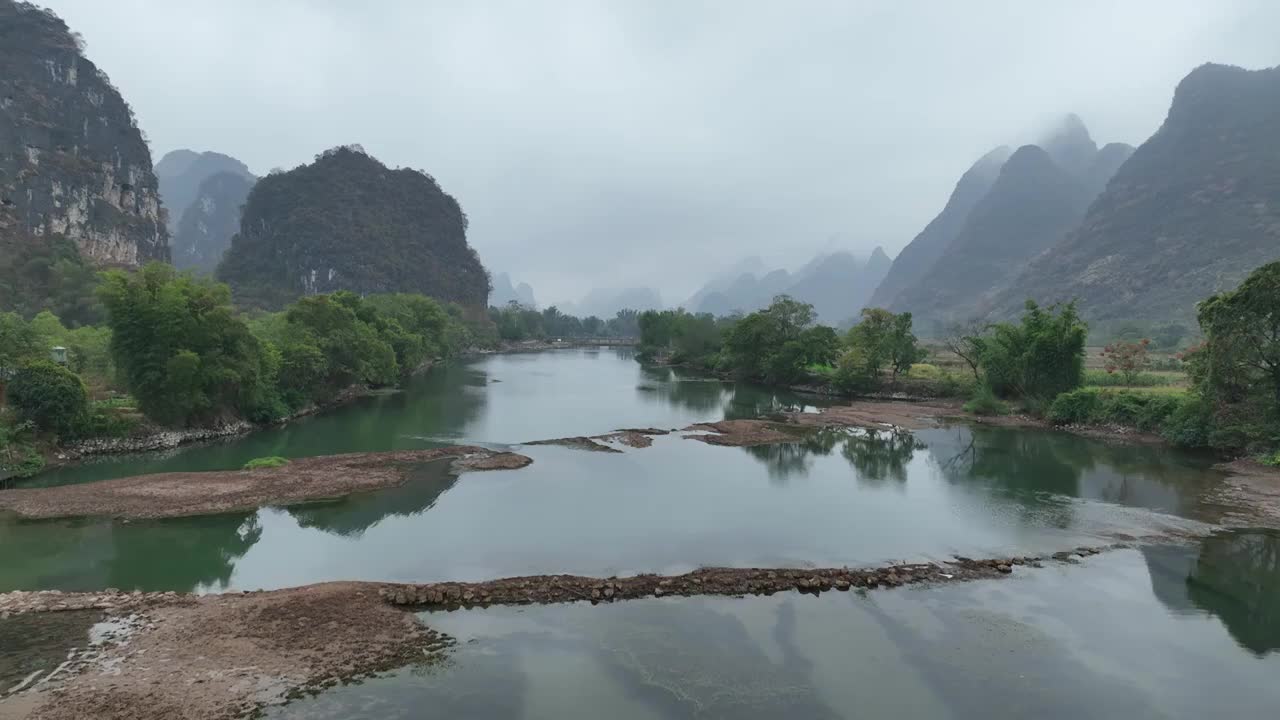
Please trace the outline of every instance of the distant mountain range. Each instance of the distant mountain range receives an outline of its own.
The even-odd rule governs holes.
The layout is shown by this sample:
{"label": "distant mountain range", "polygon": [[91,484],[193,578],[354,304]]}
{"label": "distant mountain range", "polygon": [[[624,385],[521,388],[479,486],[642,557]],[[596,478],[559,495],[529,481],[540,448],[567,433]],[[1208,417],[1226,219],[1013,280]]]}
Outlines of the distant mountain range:
{"label": "distant mountain range", "polygon": [[492,287],[489,299],[489,306],[503,307],[514,301],[527,308],[536,309],[537,304],[532,287],[527,283],[522,282],[514,286],[510,277],[507,273],[500,273],[492,277]]}
{"label": "distant mountain range", "polygon": [[794,273],[781,269],[764,272],[762,262],[757,258],[751,258],[735,267],[736,275],[728,272],[716,277],[687,300],[683,307],[693,313],[710,313],[718,316],[751,312],[768,306],[775,296],[784,294],[813,305],[820,322],[835,325],[845,324],[856,317],[869,300],[874,290],[882,281],[892,262],[882,248],[877,247],[865,261],[843,251],[818,255]]}
{"label": "distant mountain range", "polygon": [[581,301],[558,304],[557,309],[566,314],[582,317],[594,316],[604,319],[614,318],[619,311],[627,309],[641,311],[664,308],[661,298],[656,290],[646,287],[617,289],[611,288],[597,288],[590,291]]}

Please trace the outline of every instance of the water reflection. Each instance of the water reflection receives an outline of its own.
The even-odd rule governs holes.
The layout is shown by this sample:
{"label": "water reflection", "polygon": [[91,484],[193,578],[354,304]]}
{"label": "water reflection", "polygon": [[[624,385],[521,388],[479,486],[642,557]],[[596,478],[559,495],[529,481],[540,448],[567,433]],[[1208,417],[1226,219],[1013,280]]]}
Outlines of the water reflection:
{"label": "water reflection", "polygon": [[314,528],[343,536],[357,537],[386,518],[393,516],[410,516],[429,510],[442,495],[458,482],[458,474],[452,470],[450,459],[418,465],[411,469],[402,485],[380,491],[360,494],[334,501],[289,507],[287,512],[304,528]]}
{"label": "water reflection", "polygon": [[905,483],[908,475],[907,467],[917,451],[927,447],[910,432],[902,430],[847,429],[827,428],[804,434],[796,442],[769,444],[742,448],[745,452],[765,465],[771,481],[780,484],[810,474],[815,459],[832,455],[837,449],[853,470],[858,483],[873,486],[888,482]]}
{"label": "water reflection", "polygon": [[1280,532],[1272,530],[1234,530],[1218,533],[1190,546],[1167,546],[1142,549],[1151,579],[1153,594],[1170,609],[1180,613],[1203,612],[1219,619],[1237,643],[1260,657],[1280,649]]}
{"label": "water reflection", "polygon": [[0,522],[0,546],[5,547],[5,562],[0,565],[0,591],[23,589],[96,590],[111,587],[124,589],[161,590],[225,586],[230,581],[236,561],[260,540],[262,532],[256,513],[236,513],[223,515],[125,523],[93,519],[69,521]]}
{"label": "water reflection", "polygon": [[982,484],[998,495],[1037,505],[1061,496],[1095,500],[1211,521],[1217,519],[1204,515],[1208,505],[1202,502],[1203,493],[1222,477],[1210,470],[1211,459],[1161,447],[1101,443],[1065,433],[971,426],[956,426],[943,430],[920,431],[917,436],[928,445],[934,464],[949,481],[959,484]]}

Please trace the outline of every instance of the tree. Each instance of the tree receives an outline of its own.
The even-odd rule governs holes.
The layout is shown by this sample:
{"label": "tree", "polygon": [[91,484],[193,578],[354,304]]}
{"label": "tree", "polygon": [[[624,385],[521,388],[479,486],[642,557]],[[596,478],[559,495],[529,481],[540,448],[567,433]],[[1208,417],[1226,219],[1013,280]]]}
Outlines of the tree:
{"label": "tree", "polygon": [[0,383],[4,380],[6,374],[16,371],[18,367],[28,361],[44,357],[49,349],[34,327],[14,312],[0,312]]}
{"label": "tree", "polygon": [[202,425],[236,417],[267,420],[282,414],[264,347],[232,309],[228,286],[178,273],[170,266],[153,263],[132,274],[119,271],[106,272],[98,293],[108,312],[112,356],[140,410],[155,421],[172,425]]}
{"label": "tree", "polygon": [[1206,341],[1199,354],[1198,385],[1205,397],[1228,409],[1248,442],[1262,442],[1274,446],[1280,439],[1280,261],[1259,267],[1235,290],[1212,296],[1198,306],[1198,320]]}
{"label": "tree", "polygon": [[1119,372],[1126,384],[1131,385],[1135,383],[1140,373],[1150,366],[1150,361],[1148,353],[1149,339],[1145,338],[1137,342],[1119,342],[1108,345],[1103,349],[1104,367],[1109,374]]}
{"label": "tree", "polygon": [[739,375],[772,383],[792,382],[802,376],[806,362],[805,349],[800,341],[802,334],[813,322],[814,316],[813,306],[781,294],[768,308],[743,317],[725,333],[724,348],[725,359],[729,369]]}
{"label": "tree", "polygon": [[912,364],[920,361],[925,355],[912,331],[912,313],[895,314],[882,308],[864,308],[861,312],[861,319],[847,334],[846,344],[857,352],[845,357],[846,363],[858,362],[863,364],[860,369],[849,368],[849,377],[860,376],[863,382],[876,383],[886,367],[890,369],[893,383],[901,372],[908,370]]}
{"label": "tree", "polygon": [[987,329],[987,324],[977,319],[972,319],[965,322],[953,323],[947,327],[943,339],[943,343],[946,348],[968,365],[976,381],[981,383],[980,366],[980,339]]}
{"label": "tree", "polygon": [[1030,300],[1019,323],[998,323],[992,326],[987,334],[977,339],[981,368],[987,382],[996,394],[1005,397],[1020,397],[1044,405],[1060,394],[1082,385],[1087,325],[1080,319],[1073,303],[1043,309]]}
{"label": "tree", "polygon": [[8,398],[21,420],[31,422],[40,430],[51,432],[63,437],[72,437],[79,433],[86,421],[88,409],[87,393],[84,384],[78,376],[61,366],[48,360],[37,360],[23,366],[14,376],[8,387]]}

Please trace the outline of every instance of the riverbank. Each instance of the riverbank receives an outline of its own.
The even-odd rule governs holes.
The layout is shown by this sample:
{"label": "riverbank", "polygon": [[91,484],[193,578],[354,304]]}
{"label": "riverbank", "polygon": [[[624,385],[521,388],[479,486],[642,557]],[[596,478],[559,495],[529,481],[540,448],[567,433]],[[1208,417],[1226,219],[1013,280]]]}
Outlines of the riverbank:
{"label": "riverbank", "polygon": [[505,578],[479,583],[400,584],[345,582],[318,584],[278,591],[198,596],[170,593],[0,593],[0,618],[95,610],[116,629],[109,639],[68,649],[68,660],[52,671],[25,678],[19,693],[0,687],[0,718],[91,718],[141,720],[180,717],[249,717],[270,706],[386,670],[447,662],[453,640],[430,629],[408,610],[446,610],[502,604],[523,605],[587,601],[593,604],[644,598],[765,595],[794,591],[815,595],[830,591],[867,591],[913,585],[1000,579],[1053,563],[1073,563],[1127,544],[1074,548],[1051,554],[889,565],[867,568],[707,568],[676,576],[591,577],[556,575]]}
{"label": "riverbank", "polygon": [[524,455],[496,452],[473,446],[453,446],[432,450],[361,453],[300,458],[280,467],[245,470],[151,474],[83,484],[0,490],[0,508],[27,519],[47,519],[71,517],[107,517],[129,520],[205,515],[254,510],[264,505],[293,504],[344,497],[353,494],[397,486],[405,482],[416,465],[455,458],[458,471],[512,469],[526,466],[533,461]]}

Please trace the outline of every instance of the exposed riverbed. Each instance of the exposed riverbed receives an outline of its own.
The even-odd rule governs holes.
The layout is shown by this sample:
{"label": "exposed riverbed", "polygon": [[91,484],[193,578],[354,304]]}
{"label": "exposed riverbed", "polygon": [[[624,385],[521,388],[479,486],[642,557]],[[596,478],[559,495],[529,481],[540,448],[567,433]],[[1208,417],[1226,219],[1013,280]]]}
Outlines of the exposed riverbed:
{"label": "exposed riverbed", "polygon": [[[67,484],[163,471],[234,470],[252,457],[423,450],[459,445],[527,456],[533,463],[519,469],[463,474],[450,458],[412,464],[411,472],[342,499],[163,520],[86,518],[34,521],[0,515],[0,590],[223,592],[296,587],[329,580],[406,583],[374,596],[381,605],[438,606],[583,600],[602,602],[420,613],[419,621],[460,641],[428,665],[396,660],[413,646],[371,648],[365,668],[414,667],[272,711],[283,717],[414,717],[420,707],[447,708],[453,716],[544,718],[864,717],[1203,717],[1253,717],[1279,699],[1261,678],[1279,671],[1280,535],[1250,528],[1249,495],[1204,458],[1160,447],[1112,445],[1056,431],[916,422],[894,407],[839,410],[857,427],[792,432],[767,425],[719,422],[791,413],[815,418],[812,399],[642,367],[625,351],[605,349],[487,357],[425,375],[400,394],[368,399],[289,426],[157,457],[112,458],[36,478],[35,485]],[[10,661],[9,681],[48,666],[67,623],[46,633],[32,663]],[[230,614],[246,638],[273,631],[256,611]],[[1035,564],[1059,551],[1117,544],[1131,548]],[[331,669],[301,661],[294,688],[320,683]],[[87,607],[144,605],[108,594]],[[969,569],[954,556],[1009,559]],[[203,626],[203,613],[173,610],[180,622]],[[1215,689],[1192,699],[1184,690],[1202,682]],[[689,572],[707,566],[744,569],[709,575]],[[707,592],[763,597],[671,597]],[[557,574],[586,576],[573,580],[519,579]],[[874,427],[880,416],[912,432]],[[845,568],[877,568],[873,594],[869,576]],[[751,433],[770,444],[737,446]],[[398,623],[371,605],[368,617]],[[563,444],[521,444],[565,436]],[[215,663],[198,667],[224,679]]]}

